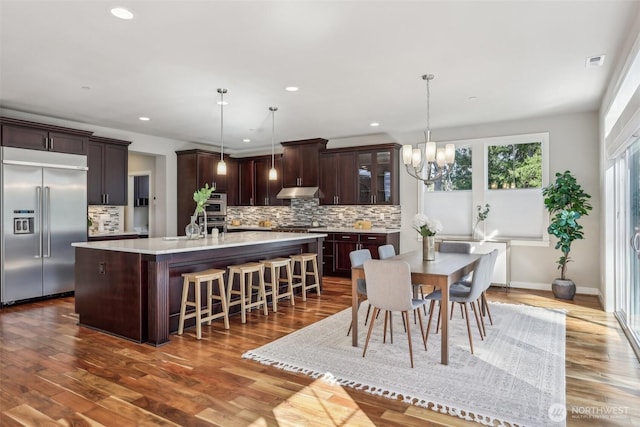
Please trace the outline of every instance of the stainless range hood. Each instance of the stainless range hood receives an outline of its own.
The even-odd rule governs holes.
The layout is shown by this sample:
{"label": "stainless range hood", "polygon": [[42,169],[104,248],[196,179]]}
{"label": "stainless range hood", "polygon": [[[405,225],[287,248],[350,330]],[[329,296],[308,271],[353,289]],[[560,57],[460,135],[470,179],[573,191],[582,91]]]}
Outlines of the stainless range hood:
{"label": "stainless range hood", "polygon": [[309,199],[318,197],[318,187],[285,187],[276,195],[277,199]]}

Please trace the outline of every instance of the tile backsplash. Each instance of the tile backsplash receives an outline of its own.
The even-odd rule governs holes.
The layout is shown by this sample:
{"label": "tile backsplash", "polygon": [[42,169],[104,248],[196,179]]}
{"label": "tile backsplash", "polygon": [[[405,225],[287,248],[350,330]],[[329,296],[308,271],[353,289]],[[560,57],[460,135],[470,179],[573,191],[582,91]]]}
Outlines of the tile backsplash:
{"label": "tile backsplash", "polygon": [[[88,216],[92,221],[92,225],[88,228],[89,236],[100,232],[115,232],[122,231],[122,227],[124,224],[124,207],[119,206],[88,205]],[[103,231],[98,230],[101,218],[103,223],[104,229]]]}
{"label": "tile backsplash", "polygon": [[305,226],[310,225],[315,219],[321,226],[344,227],[352,227],[357,220],[367,220],[372,221],[372,227],[401,228],[401,207],[397,205],[319,205],[319,199],[291,199],[291,206],[271,206],[227,207],[227,221],[238,219],[244,225],[257,225],[260,220],[271,220],[274,225],[300,225]]}

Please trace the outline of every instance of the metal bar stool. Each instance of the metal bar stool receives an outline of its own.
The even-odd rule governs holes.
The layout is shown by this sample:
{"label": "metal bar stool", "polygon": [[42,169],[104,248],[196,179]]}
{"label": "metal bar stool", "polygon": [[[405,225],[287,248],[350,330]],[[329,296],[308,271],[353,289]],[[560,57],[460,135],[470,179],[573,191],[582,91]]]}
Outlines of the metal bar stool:
{"label": "metal bar stool", "polygon": [[[229,329],[228,308],[224,282],[224,270],[218,269],[209,269],[204,271],[182,274],[183,280],[183,284],[180,315],[179,319],[178,336],[183,334],[185,320],[192,318],[196,318],[196,336],[199,341],[201,338],[201,324],[207,321],[207,325],[211,325],[211,321],[218,318],[223,318],[225,329]],[[207,282],[207,291],[206,296],[207,308],[202,311],[201,290],[201,283]],[[221,312],[217,313],[213,313],[212,301],[219,300],[221,303]],[[195,301],[188,300],[189,289],[191,283],[194,283],[194,291]],[[213,294],[213,283],[214,279],[218,281],[219,295]],[[195,307],[195,311],[186,315],[186,306]]]}
{"label": "metal bar stool", "polygon": [[[268,315],[267,301],[265,293],[264,272],[264,265],[256,262],[229,266],[229,271],[227,293],[227,303],[228,307],[239,304],[241,307],[241,322],[246,324],[246,311],[250,311],[252,307],[258,307],[262,305],[264,310],[264,315]],[[259,280],[258,287],[258,296],[255,302],[252,301],[253,278],[253,273],[258,273]],[[239,290],[233,290],[233,282],[235,273],[239,275],[240,285]],[[231,301],[231,295],[240,295],[239,299]]]}
{"label": "metal bar stool", "polygon": [[[306,301],[306,292],[311,289],[315,288],[318,296],[320,296],[320,286],[317,262],[317,253],[303,253],[296,255],[291,255],[290,257],[293,262],[293,271],[295,272],[296,263],[300,264],[300,274],[292,274],[292,279],[300,279],[300,282],[293,284],[293,288],[301,287],[302,291],[302,297],[303,301]],[[313,276],[316,281],[312,284],[307,284],[307,276]],[[312,271],[308,271],[307,264],[311,261]]]}
{"label": "metal bar stool", "polygon": [[[269,286],[270,290],[264,293],[266,295],[272,295],[273,312],[277,312],[277,304],[279,299],[289,297],[292,305],[295,305],[292,278],[291,259],[287,258],[273,258],[275,259],[261,260],[260,263],[270,270],[270,282],[265,282],[265,287]],[[287,283],[287,291],[282,293],[280,291],[280,283]],[[281,278],[281,268],[285,267],[286,278]]]}

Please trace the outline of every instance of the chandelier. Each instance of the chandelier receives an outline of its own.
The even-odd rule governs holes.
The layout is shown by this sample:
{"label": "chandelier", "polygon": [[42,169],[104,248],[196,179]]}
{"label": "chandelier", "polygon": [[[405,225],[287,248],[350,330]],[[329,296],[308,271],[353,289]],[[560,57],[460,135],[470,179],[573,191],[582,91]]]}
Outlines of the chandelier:
{"label": "chandelier", "polygon": [[408,174],[418,180],[423,181],[425,185],[433,185],[435,182],[448,179],[455,160],[455,145],[450,143],[446,144],[444,148],[438,148],[436,142],[431,141],[430,120],[430,81],[434,79],[434,74],[427,74],[422,76],[422,79],[426,81],[427,89],[427,129],[425,133],[425,145],[424,150],[420,148],[415,148],[411,145],[403,145],[402,150],[402,159]]}

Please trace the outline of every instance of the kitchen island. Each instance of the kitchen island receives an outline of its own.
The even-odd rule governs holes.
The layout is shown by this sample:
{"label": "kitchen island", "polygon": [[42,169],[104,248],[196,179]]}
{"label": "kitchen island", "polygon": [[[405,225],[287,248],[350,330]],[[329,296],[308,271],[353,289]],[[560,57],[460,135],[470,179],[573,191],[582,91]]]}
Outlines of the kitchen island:
{"label": "kitchen island", "polygon": [[213,268],[227,269],[226,266],[309,252],[318,254],[318,264],[322,265],[322,243],[327,234],[315,233],[256,232],[234,233],[190,241],[184,237],[174,237],[73,243],[75,250],[75,303],[80,325],[99,330],[139,342],[145,342],[156,346],[169,342],[169,334],[177,330],[180,308],[182,285],[181,274]]}

